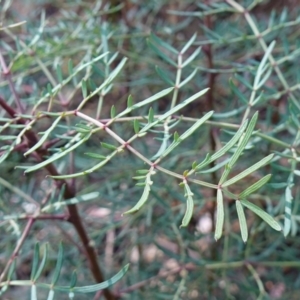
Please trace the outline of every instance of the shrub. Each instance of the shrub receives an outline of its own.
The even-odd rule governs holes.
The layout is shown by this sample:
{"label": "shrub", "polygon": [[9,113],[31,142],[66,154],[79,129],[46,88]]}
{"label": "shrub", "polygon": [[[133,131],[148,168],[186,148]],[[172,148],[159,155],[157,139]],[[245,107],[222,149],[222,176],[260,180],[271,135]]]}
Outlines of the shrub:
{"label": "shrub", "polygon": [[208,1],[204,4],[191,1],[85,1],[51,2],[38,5],[33,2],[21,7],[18,1],[4,1],[2,9],[0,60],[3,77],[0,100],[1,112],[1,241],[1,295],[15,298],[24,295],[24,286],[30,299],[55,298],[104,299],[230,299],[246,297],[252,299],[292,297],[299,286],[297,249],[298,213],[298,187],[299,102],[298,39],[300,20],[295,9],[261,1]]}

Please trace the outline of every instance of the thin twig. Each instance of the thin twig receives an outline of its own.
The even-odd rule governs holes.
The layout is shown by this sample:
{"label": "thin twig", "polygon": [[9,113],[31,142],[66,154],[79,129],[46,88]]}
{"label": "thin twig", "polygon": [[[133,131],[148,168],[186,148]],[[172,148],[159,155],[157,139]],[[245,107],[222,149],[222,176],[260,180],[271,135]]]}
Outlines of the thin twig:
{"label": "thin twig", "polygon": [[11,92],[14,97],[15,102],[18,108],[19,112],[23,114],[25,111],[18,95],[14,86],[10,70],[8,69],[1,51],[0,49],[0,63],[3,73],[3,75],[7,80],[8,81]]}
{"label": "thin twig", "polygon": [[18,242],[5,267],[0,276],[0,283],[3,281],[10,267],[13,262],[17,257],[21,248],[24,243],[35,220],[31,218],[31,219],[28,220],[26,225],[20,238],[18,241]]}

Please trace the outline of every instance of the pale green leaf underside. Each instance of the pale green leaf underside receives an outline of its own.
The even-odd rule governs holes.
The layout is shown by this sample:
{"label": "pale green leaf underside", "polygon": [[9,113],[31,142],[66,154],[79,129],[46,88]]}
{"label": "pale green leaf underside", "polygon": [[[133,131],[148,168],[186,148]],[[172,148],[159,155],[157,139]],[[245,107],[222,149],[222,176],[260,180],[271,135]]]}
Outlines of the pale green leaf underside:
{"label": "pale green leaf underside", "polygon": [[264,158],[252,166],[235,176],[222,184],[223,187],[225,187],[229,186],[247,176],[263,166],[270,162],[273,157],[273,154],[270,154],[270,155]]}
{"label": "pale green leaf underside", "polygon": [[241,199],[248,197],[251,194],[267,183],[270,179],[272,175],[270,174],[268,174],[246,189],[243,192],[239,194],[238,198]]}
{"label": "pale green leaf underside", "polygon": [[222,191],[223,190],[219,189],[217,191],[217,209],[216,222],[215,235],[215,239],[218,240],[222,236],[224,220],[224,211],[223,196]]}
{"label": "pale green leaf underside", "polygon": [[183,218],[182,223],[180,227],[187,227],[192,217],[193,213],[194,206],[193,195],[192,190],[191,192],[190,188],[187,183],[184,183],[185,195],[187,202],[187,204],[185,214]]}
{"label": "pale green leaf underside", "polygon": [[236,206],[239,222],[240,227],[241,231],[241,235],[244,242],[246,242],[248,238],[248,231],[246,219],[242,204],[241,203],[238,199],[236,202]]}
{"label": "pale green leaf underside", "polygon": [[250,202],[245,199],[242,199],[240,200],[243,205],[252,211],[256,214],[272,227],[274,229],[277,231],[281,231],[282,229],[280,225],[274,218],[264,211],[261,208]]}

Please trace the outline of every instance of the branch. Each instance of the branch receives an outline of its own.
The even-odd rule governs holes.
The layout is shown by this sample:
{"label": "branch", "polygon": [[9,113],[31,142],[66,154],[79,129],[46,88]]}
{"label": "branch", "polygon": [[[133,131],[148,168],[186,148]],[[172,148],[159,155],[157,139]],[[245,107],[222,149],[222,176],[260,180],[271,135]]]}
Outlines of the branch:
{"label": "branch", "polygon": [[2,282],[10,267],[14,260],[18,255],[20,250],[28,235],[31,228],[34,223],[35,220],[33,219],[29,219],[21,236],[15,248],[2,272],[2,273],[0,276],[0,283]]}
{"label": "branch", "polygon": [[[67,207],[69,214],[69,218],[66,220],[73,224],[82,243],[88,260],[89,261],[90,269],[96,282],[100,283],[104,281],[104,277],[102,273],[101,269],[98,263],[97,256],[95,250],[89,240],[88,236],[84,227],[80,216],[78,212],[76,204],[72,204]],[[64,195],[64,199],[68,199],[73,198],[76,196],[75,192],[65,180],[56,180],[56,185],[60,190],[64,184],[65,186]],[[30,129],[25,132],[25,136],[28,141],[29,147],[31,147],[37,143],[38,139],[35,133]],[[17,113],[13,108],[8,105],[4,99],[0,95],[0,105],[11,117],[15,117]],[[35,151],[37,156],[40,161],[42,161],[44,157],[48,155],[48,149],[40,148]],[[48,164],[45,168],[51,176],[56,176],[60,175],[53,164]],[[108,300],[114,300],[115,296],[107,288],[104,291],[105,298]],[[18,124],[26,125],[26,120],[19,118],[17,121]],[[8,265],[7,270],[3,271],[2,276],[4,277],[9,267]]]}

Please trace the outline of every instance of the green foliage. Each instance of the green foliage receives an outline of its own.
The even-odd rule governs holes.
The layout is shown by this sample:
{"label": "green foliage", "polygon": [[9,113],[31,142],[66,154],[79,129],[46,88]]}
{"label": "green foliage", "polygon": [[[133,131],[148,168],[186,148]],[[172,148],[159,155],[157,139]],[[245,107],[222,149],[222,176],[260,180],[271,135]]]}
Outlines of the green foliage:
{"label": "green foliage", "polygon": [[256,299],[273,298],[281,283],[280,299],[291,298],[300,285],[295,271],[285,275],[285,267],[299,268],[296,237],[300,220],[298,199],[300,124],[298,42],[300,20],[295,9],[268,1],[171,1],[69,1],[65,3],[46,1],[39,5],[31,1],[28,15],[22,15],[18,0],[4,1],[1,16],[0,64],[4,79],[0,84],[0,193],[1,240],[0,279],[1,296],[22,297],[26,286],[27,299],[100,299],[101,295],[106,299],[225,299],[251,298]]}

